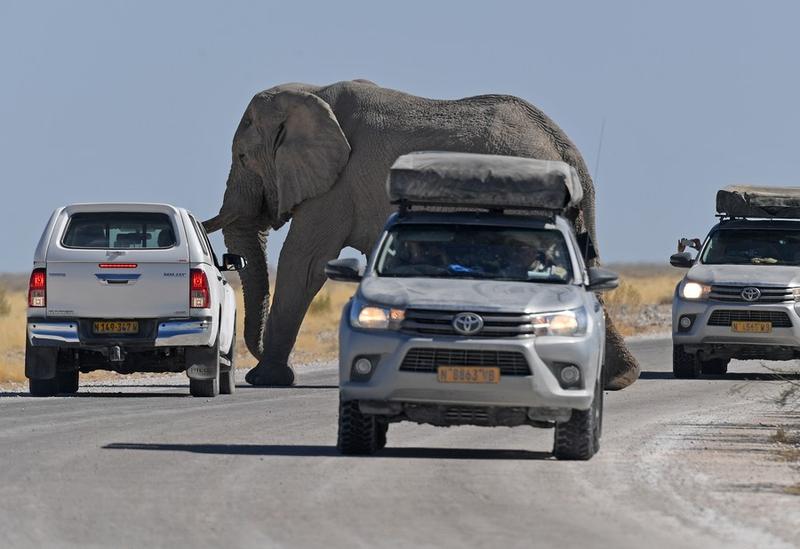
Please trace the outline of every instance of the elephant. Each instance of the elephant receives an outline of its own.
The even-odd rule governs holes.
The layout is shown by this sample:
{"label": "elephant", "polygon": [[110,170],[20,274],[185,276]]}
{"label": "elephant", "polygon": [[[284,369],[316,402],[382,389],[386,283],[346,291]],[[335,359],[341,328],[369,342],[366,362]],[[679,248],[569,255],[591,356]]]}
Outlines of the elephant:
{"label": "elephant", "polygon": [[[296,377],[288,361],[307,308],[326,280],[324,266],[348,246],[369,255],[392,209],[384,184],[391,164],[401,155],[418,150],[456,151],[517,156],[564,161],[577,169],[583,189],[581,208],[571,217],[577,231],[587,231],[595,244],[595,196],[593,182],[578,150],[561,129],[540,110],[521,98],[507,95],[483,95],[454,100],[427,99],[377,85],[367,80],[352,80],[321,86],[299,83],[282,84],[256,94],[246,108],[233,138],[231,165],[220,213],[203,223],[208,233],[222,229],[225,244],[231,252],[247,257],[250,265],[240,274],[245,304],[244,340],[249,351],[260,361],[246,376],[247,383],[259,386],[290,386]],[[637,380],[640,368],[608,316],[605,356],[606,388],[621,389]],[[291,219],[291,225],[280,254],[273,299],[271,305],[265,246],[269,229],[277,229]]]}

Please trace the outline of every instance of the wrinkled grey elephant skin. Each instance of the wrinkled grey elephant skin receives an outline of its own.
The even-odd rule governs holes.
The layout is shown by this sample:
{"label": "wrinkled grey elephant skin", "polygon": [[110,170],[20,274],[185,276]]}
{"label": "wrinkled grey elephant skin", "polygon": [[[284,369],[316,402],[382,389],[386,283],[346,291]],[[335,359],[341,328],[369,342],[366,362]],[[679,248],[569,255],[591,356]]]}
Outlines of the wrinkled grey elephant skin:
{"label": "wrinkled grey elephant skin", "polygon": [[[392,209],[386,194],[385,181],[390,166],[398,156],[418,150],[438,150],[510,155],[567,162],[579,172],[584,196],[580,209],[570,215],[578,231],[587,230],[595,241],[595,197],[593,184],[580,153],[558,126],[534,106],[519,98],[502,95],[485,95],[456,100],[431,100],[380,87],[368,81],[356,80],[321,86],[294,83],[281,85],[257,94],[248,104],[233,139],[231,168],[220,214],[204,222],[208,231],[222,229],[227,249],[247,257],[250,265],[241,273],[245,306],[245,341],[249,350],[260,362],[245,377],[252,385],[292,385],[295,376],[287,361],[308,306],[325,281],[324,266],[347,245],[368,254]],[[607,322],[606,375],[608,388],[619,389],[638,379],[639,367],[609,318]],[[279,258],[274,298],[270,306],[265,246],[268,230],[280,227],[291,218],[292,223]]]}

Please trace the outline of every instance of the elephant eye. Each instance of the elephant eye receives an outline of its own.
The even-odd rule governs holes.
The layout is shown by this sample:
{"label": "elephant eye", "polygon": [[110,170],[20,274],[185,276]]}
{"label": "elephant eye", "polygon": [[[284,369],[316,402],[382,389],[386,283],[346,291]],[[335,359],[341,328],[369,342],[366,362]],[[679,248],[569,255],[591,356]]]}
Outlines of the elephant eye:
{"label": "elephant eye", "polygon": [[281,123],[276,134],[273,145],[273,154],[275,154],[278,148],[282,143],[284,139],[285,135],[285,124]]}

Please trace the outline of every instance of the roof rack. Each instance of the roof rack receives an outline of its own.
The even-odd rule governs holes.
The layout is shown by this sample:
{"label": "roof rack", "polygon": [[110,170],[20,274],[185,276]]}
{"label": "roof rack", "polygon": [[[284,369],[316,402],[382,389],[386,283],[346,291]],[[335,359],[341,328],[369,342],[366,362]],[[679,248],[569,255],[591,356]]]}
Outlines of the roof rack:
{"label": "roof rack", "polygon": [[576,171],[566,163],[507,156],[466,153],[429,151],[412,153],[399,157],[391,167],[387,181],[387,192],[392,203],[398,205],[402,216],[412,208],[454,209],[460,211],[487,210],[491,212],[506,213],[510,211],[524,215],[552,216],[567,209],[578,207],[582,198],[582,189]]}

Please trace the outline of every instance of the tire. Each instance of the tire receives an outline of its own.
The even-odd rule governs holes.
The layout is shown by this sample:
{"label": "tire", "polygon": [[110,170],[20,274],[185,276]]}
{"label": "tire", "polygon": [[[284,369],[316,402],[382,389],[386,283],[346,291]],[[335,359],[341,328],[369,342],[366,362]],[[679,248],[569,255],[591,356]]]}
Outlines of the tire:
{"label": "tire", "polygon": [[58,378],[44,379],[37,379],[29,378],[29,391],[32,396],[39,397],[46,397],[55,396],[58,392]]}
{"label": "tire", "polygon": [[673,345],[673,373],[676,379],[690,379],[697,378],[700,373],[700,363],[695,357],[695,356],[685,352],[683,346],[679,345]]}
{"label": "tire", "polygon": [[235,360],[236,338],[236,315],[234,318],[234,326],[231,345],[229,350],[225,357],[229,360],[230,365],[226,371],[220,371],[220,394],[233,394],[236,388],[235,381]]}
{"label": "tire", "polygon": [[220,391],[219,375],[213,379],[202,380],[190,379],[190,394],[194,397],[214,397],[218,395]]}
{"label": "tire", "polygon": [[73,370],[69,371],[59,371],[56,376],[59,393],[70,394],[77,393],[79,388],[79,370]]}
{"label": "tire", "polygon": [[374,416],[365,415],[360,412],[357,401],[349,401],[347,402],[340,402],[339,415],[337,448],[340,453],[347,455],[372,455],[386,444],[386,423],[383,428]]}
{"label": "tire", "polygon": [[728,359],[712,359],[705,361],[701,361],[701,372],[705,375],[714,375],[721,376],[726,375],[729,361]]}
{"label": "tire", "polygon": [[599,451],[602,428],[603,404],[604,394],[600,380],[596,383],[594,398],[589,410],[573,410],[570,419],[566,422],[556,424],[555,429],[553,455],[560,460],[588,460]]}

